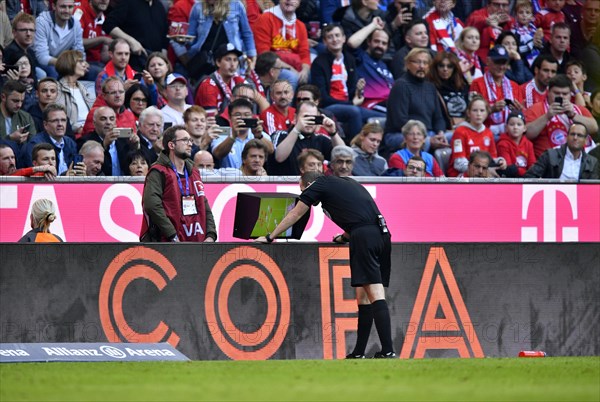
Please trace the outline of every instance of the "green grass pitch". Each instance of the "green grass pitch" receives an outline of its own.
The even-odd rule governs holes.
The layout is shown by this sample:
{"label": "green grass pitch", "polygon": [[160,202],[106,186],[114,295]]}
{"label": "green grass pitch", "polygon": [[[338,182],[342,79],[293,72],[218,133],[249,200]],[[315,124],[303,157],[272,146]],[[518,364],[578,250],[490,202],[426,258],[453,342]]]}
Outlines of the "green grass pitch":
{"label": "green grass pitch", "polygon": [[0,401],[27,400],[49,400],[60,401],[85,400],[172,401],[195,400],[377,400],[482,401],[600,401],[600,357],[580,357],[550,358],[517,358],[390,360],[356,360],[216,361],[129,363],[30,363],[0,364]]}

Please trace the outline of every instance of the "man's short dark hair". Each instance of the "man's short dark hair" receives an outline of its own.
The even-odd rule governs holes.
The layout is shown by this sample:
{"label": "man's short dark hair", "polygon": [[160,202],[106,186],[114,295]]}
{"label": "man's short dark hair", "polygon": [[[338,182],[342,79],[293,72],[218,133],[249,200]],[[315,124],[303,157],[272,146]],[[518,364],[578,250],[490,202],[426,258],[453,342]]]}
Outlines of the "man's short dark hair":
{"label": "man's short dark hair", "polygon": [[253,110],[253,104],[249,101],[247,99],[241,98],[235,100],[228,105],[228,111],[230,116],[232,116],[233,112],[233,110],[237,108],[246,107],[250,109],[251,110]]}
{"label": "man's short dark hair", "polygon": [[549,80],[548,89],[552,89],[553,87],[566,88],[571,88],[572,84],[570,80],[566,75],[562,74],[558,74]]}
{"label": "man's short dark hair", "polygon": [[316,86],[312,84],[303,84],[298,87],[296,91],[296,94],[301,91],[306,91],[312,93],[315,102],[318,104],[321,99],[321,94],[320,89]]}
{"label": "man's short dark hair", "polygon": [[296,110],[296,116],[298,116],[302,108],[307,107],[314,107],[318,109],[318,105],[316,103],[308,101],[304,101],[306,102],[301,102],[297,105]]}
{"label": "man's short dark hair", "polygon": [[37,84],[36,88],[39,89],[41,85],[41,84],[49,82],[54,83],[57,87],[57,89],[59,84],[58,82],[55,78],[47,76],[38,81]]}
{"label": "man's short dark hair", "polygon": [[110,52],[114,52],[117,45],[121,43],[127,44],[130,49],[131,47],[128,42],[125,39],[119,38],[116,39],[114,39],[109,45],[108,49]]}
{"label": "man's short dark hair", "polygon": [[183,125],[175,125],[170,127],[166,130],[163,133],[162,143],[163,147],[163,153],[167,154],[168,156],[169,152],[169,149],[168,144],[174,140],[175,140],[177,131],[186,131],[187,133],[187,128]]}
{"label": "man's short dark hair", "polygon": [[336,28],[340,29],[341,33],[345,35],[344,29],[343,28],[340,23],[334,22],[323,26],[322,29],[322,38],[325,38],[326,35],[331,32]]}
{"label": "man's short dark hair", "polygon": [[237,96],[239,92],[243,89],[248,89],[253,91],[254,92],[255,91],[255,87],[252,85],[246,82],[242,83],[240,83],[235,85],[232,90],[232,94],[235,96]]}
{"label": "man's short dark hair", "polygon": [[551,28],[551,34],[554,34],[555,30],[560,29],[566,29],[570,31],[568,32],[571,32],[571,28],[570,27],[567,23],[563,22],[556,22]]}
{"label": "man's short dark hair", "polygon": [[576,66],[580,68],[583,74],[587,74],[585,65],[582,60],[572,59],[567,62],[565,66],[565,71],[567,71],[569,67],[574,66]]}
{"label": "man's short dark hair", "polygon": [[490,153],[486,151],[479,150],[471,153],[469,157],[469,165],[473,163],[474,162],[476,158],[484,158],[488,160],[488,164],[492,164],[493,159]]}
{"label": "man's short dark hair", "polygon": [[264,52],[257,56],[255,67],[255,71],[259,76],[264,75],[269,73],[270,69],[274,67],[279,57],[275,52]]}
{"label": "man's short dark hair", "polygon": [[375,33],[380,32],[382,32],[386,34],[388,38],[388,42],[391,38],[391,35],[389,31],[386,29],[378,29],[380,28],[376,29],[369,34],[366,40],[367,42],[372,40],[373,37]]}
{"label": "man's short dark hair", "polygon": [[424,25],[428,34],[429,34],[429,27],[427,21],[426,21],[422,19],[414,19],[408,23],[404,29],[404,36],[405,36],[417,25]]}
{"label": "man's short dark hair", "polygon": [[63,105],[55,103],[51,103],[53,104],[49,104],[43,112],[43,121],[48,121],[49,116],[51,112],[61,111],[67,114],[65,107]]}
{"label": "man's short dark hair", "polygon": [[559,63],[558,60],[553,56],[550,54],[542,54],[538,56],[537,56],[532,65],[532,70],[535,71],[535,68],[541,68],[542,63],[545,62],[552,64],[556,64],[558,67]]}
{"label": "man's short dark hair", "polygon": [[426,164],[425,160],[421,157],[417,155],[414,155],[410,158],[409,158],[408,162],[412,161],[411,160],[419,162],[424,162],[422,163]]}
{"label": "man's short dark hair", "polygon": [[305,187],[309,185],[311,183],[315,181],[320,177],[324,175],[322,172],[318,171],[308,171],[304,173],[303,173],[301,177],[302,182]]}
{"label": "man's short dark hair", "polygon": [[7,96],[14,92],[21,94],[25,93],[26,89],[26,86],[20,82],[16,80],[7,80],[2,88],[2,92],[1,93],[6,96]]}
{"label": "man's short dark hair", "polygon": [[51,151],[55,152],[55,150],[52,144],[48,143],[38,143],[33,147],[32,152],[32,161],[36,161],[38,156],[38,153],[43,150],[46,151]]}
{"label": "man's short dark hair", "polygon": [[249,153],[250,149],[254,148],[263,150],[265,158],[266,159],[268,153],[266,145],[261,141],[257,139],[253,139],[249,141],[245,144],[245,145],[242,152],[242,160],[246,159],[248,153]]}
{"label": "man's short dark hair", "polygon": [[568,131],[569,135],[571,132],[571,128],[574,126],[578,125],[583,127],[586,134],[587,135],[589,135],[589,133],[588,129],[584,124],[580,122],[576,122],[574,121],[569,128]]}

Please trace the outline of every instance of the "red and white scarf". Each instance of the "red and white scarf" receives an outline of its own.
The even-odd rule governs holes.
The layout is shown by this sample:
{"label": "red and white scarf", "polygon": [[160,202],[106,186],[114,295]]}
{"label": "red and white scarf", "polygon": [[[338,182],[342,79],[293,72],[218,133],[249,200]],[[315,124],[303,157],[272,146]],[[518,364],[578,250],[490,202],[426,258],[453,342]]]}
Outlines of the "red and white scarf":
{"label": "red and white scarf", "polygon": [[475,53],[470,54],[460,49],[457,49],[459,59],[465,60],[473,66],[470,68],[471,78],[472,80],[480,77],[483,75],[483,71],[480,60],[479,56]]}
{"label": "red and white scarf", "polygon": [[[567,139],[569,129],[573,122],[565,113],[561,114],[557,114],[550,119],[546,125],[546,130],[548,137],[553,145],[553,147],[559,146],[565,144]],[[586,148],[594,143],[589,135],[586,139]],[[577,106],[573,104],[573,109],[575,113],[581,115],[581,109]],[[547,113],[549,106],[547,100],[544,103],[544,112]]]}
{"label": "red and white scarf", "polygon": [[[495,135],[498,135],[504,131],[505,122],[510,110],[507,105],[501,112],[490,113],[490,118],[494,124],[489,127]],[[496,103],[499,99],[498,91],[499,89],[489,71],[486,71],[484,75],[484,80],[490,105]],[[502,79],[502,83],[501,88],[504,95],[503,99],[507,99],[514,100],[514,97],[510,80],[504,76]]]}
{"label": "red and white scarf", "polygon": [[230,81],[230,85],[227,84],[218,72],[218,71],[213,72],[213,76],[216,80],[218,85],[221,89],[225,97],[228,101],[230,101],[232,96],[232,88],[229,86],[231,85],[235,85],[235,83],[233,77]]}

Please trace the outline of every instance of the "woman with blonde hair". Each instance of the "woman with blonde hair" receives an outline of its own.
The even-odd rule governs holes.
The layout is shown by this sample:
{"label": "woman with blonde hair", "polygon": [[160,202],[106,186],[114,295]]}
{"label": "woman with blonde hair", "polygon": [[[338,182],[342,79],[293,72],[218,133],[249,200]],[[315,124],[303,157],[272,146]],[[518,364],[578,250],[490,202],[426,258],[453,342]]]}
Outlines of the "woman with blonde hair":
{"label": "woman with blonde hair", "polygon": [[32,242],[36,243],[41,242],[64,242],[61,238],[51,233],[49,229],[51,224],[56,218],[55,208],[51,200],[45,199],[39,199],[33,203],[30,218],[32,230],[25,234],[19,241],[19,243],[28,243]]}
{"label": "woman with blonde hair", "polygon": [[353,138],[351,142],[352,150],[355,156],[354,165],[352,172],[352,176],[380,176],[387,168],[387,161],[377,153],[379,147],[383,138],[383,129],[379,124],[373,123],[369,123],[364,125],[360,133]]}

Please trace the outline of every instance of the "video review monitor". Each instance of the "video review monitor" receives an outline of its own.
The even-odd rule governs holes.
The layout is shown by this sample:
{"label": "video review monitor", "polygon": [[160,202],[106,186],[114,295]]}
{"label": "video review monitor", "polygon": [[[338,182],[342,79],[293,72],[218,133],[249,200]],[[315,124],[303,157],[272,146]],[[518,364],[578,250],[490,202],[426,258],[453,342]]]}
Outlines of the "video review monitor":
{"label": "video review monitor", "polygon": [[[238,193],[236,204],[235,216],[233,232],[233,237],[244,239],[256,238],[271,233],[276,226],[281,222],[284,217],[299,201],[297,195],[289,193]],[[278,239],[300,239],[310,217],[310,212],[307,212],[300,220],[286,231],[277,236]]]}

